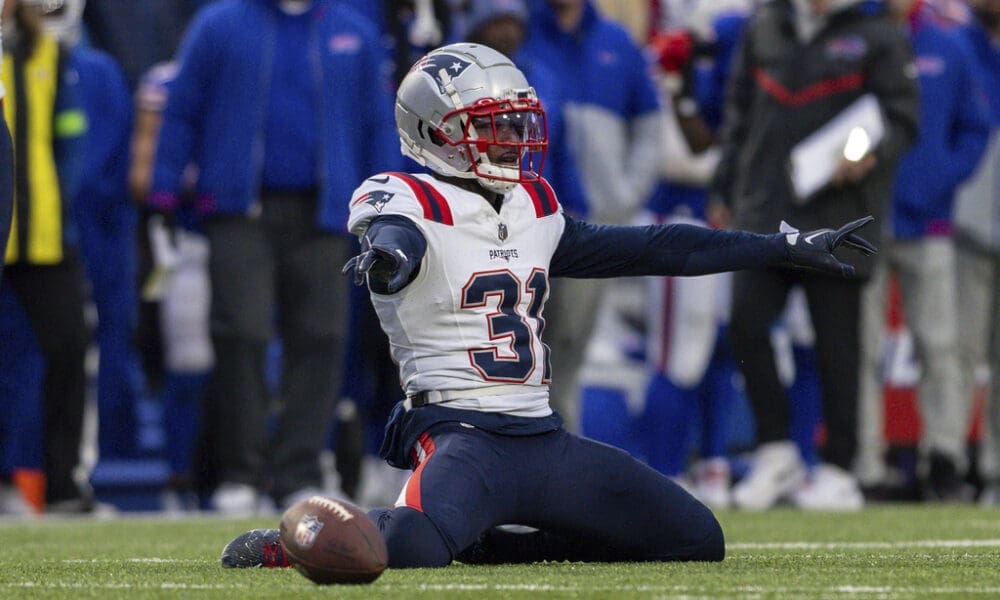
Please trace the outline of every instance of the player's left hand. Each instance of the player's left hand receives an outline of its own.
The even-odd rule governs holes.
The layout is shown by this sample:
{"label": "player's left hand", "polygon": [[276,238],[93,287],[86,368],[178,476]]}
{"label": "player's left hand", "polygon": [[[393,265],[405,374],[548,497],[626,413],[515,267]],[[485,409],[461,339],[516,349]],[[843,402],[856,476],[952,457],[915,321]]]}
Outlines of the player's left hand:
{"label": "player's left hand", "polygon": [[366,239],[362,252],[348,261],[341,272],[345,275],[352,275],[355,285],[363,285],[367,277],[385,284],[387,292],[391,294],[403,288],[409,280],[412,272],[412,263],[402,250],[368,244]]}
{"label": "player's left hand", "polygon": [[841,245],[855,249],[865,255],[875,254],[878,250],[869,242],[854,232],[875,220],[873,216],[868,216],[849,223],[836,230],[824,229],[814,231],[802,232],[783,221],[781,222],[780,231],[786,234],[786,247],[789,259],[793,264],[819,270],[827,273],[844,277],[854,276],[854,267],[839,260],[833,255],[833,251]]}

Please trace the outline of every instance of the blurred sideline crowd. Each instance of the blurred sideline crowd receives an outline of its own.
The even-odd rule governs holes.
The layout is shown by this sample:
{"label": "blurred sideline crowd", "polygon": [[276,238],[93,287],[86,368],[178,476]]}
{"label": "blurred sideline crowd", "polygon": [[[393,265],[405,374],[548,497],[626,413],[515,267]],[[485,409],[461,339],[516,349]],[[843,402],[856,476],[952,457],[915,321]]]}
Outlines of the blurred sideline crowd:
{"label": "blurred sideline crowd", "polygon": [[[460,40],[486,44],[511,57],[537,91],[546,109],[549,144],[544,173],[566,212],[592,222],[614,224],[681,222],[770,233],[788,225],[808,231],[872,213],[877,221],[862,233],[882,250],[872,259],[851,259],[859,276],[848,281],[801,271],[757,271],[689,278],[554,281],[545,312],[545,341],[553,349],[551,401],[573,431],[625,449],[714,507],[764,510],[786,502],[805,510],[857,510],[868,502],[897,499],[1000,505],[1000,386],[990,384],[1000,358],[1000,0],[91,0],[3,0],[3,112],[13,140],[14,208],[0,290],[0,515],[89,514],[134,508],[116,501],[110,487],[157,472],[154,510],[249,515],[279,510],[316,493],[352,499],[365,507],[392,504],[408,475],[378,458],[386,417],[404,392],[365,289],[352,286],[339,269],[358,249],[346,226],[349,197],[366,176],[421,168],[401,156],[393,115],[394,88],[418,57],[437,46]],[[889,389],[912,386],[918,415],[911,454],[900,454],[887,435],[901,417]],[[850,135],[830,152],[797,159],[848,120]]]}

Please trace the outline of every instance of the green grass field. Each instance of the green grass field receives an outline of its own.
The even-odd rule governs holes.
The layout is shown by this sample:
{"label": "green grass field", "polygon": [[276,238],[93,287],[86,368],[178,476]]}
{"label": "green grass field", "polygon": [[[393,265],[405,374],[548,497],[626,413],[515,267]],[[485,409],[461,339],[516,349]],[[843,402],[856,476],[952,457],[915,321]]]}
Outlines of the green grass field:
{"label": "green grass field", "polygon": [[855,514],[815,513],[781,510],[758,514],[724,512],[719,515],[729,542],[726,560],[715,564],[607,564],[551,563],[524,566],[474,567],[456,564],[444,569],[389,570],[369,586],[316,586],[291,569],[228,570],[218,566],[220,550],[233,537],[251,527],[275,527],[278,518],[243,520],[200,518],[179,520],[139,517],[97,520],[0,521],[3,549],[0,553],[0,597],[19,598],[146,597],[244,598],[253,597],[422,598],[715,598],[719,597],[876,598],[944,597],[963,598],[1000,598],[1000,510],[965,506],[880,505]]}

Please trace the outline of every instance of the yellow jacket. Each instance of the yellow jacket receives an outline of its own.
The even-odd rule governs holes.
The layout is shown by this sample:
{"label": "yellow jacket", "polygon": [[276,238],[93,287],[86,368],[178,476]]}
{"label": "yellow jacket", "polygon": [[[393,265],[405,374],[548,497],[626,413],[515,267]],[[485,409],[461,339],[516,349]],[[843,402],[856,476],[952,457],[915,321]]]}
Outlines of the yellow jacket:
{"label": "yellow jacket", "polygon": [[14,216],[5,256],[5,263],[56,264],[63,261],[69,214],[68,198],[64,198],[63,180],[57,163],[58,145],[61,139],[82,137],[86,130],[86,120],[83,110],[75,101],[75,96],[63,93],[66,87],[75,87],[75,73],[66,69],[58,42],[53,38],[41,35],[30,56],[25,59],[5,50],[3,55],[2,82],[5,89],[4,113],[14,144]]}

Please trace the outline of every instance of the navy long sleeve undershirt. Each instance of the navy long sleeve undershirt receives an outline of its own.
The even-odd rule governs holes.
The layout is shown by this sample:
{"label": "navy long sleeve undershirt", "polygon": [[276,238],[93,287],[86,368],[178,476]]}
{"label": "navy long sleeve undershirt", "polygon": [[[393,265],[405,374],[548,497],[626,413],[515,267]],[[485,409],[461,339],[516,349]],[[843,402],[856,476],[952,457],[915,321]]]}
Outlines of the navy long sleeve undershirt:
{"label": "navy long sleeve undershirt", "polygon": [[691,276],[786,264],[787,256],[785,234],[763,235],[741,231],[717,230],[686,224],[635,226],[615,226],[591,224],[565,216],[566,228],[550,264],[550,277],[603,278],[623,276],[670,275]]}
{"label": "navy long sleeve undershirt", "polygon": [[[669,275],[690,276],[778,265],[787,263],[785,234],[764,235],[740,231],[717,230],[686,224],[658,225],[628,227],[589,224],[564,215],[566,227],[550,263],[550,277],[605,278],[624,276]],[[401,249],[415,265],[414,276],[426,251],[426,241],[416,226],[406,217],[387,215],[373,219],[365,235],[372,245]],[[383,294],[384,282],[373,282],[373,290]]]}

